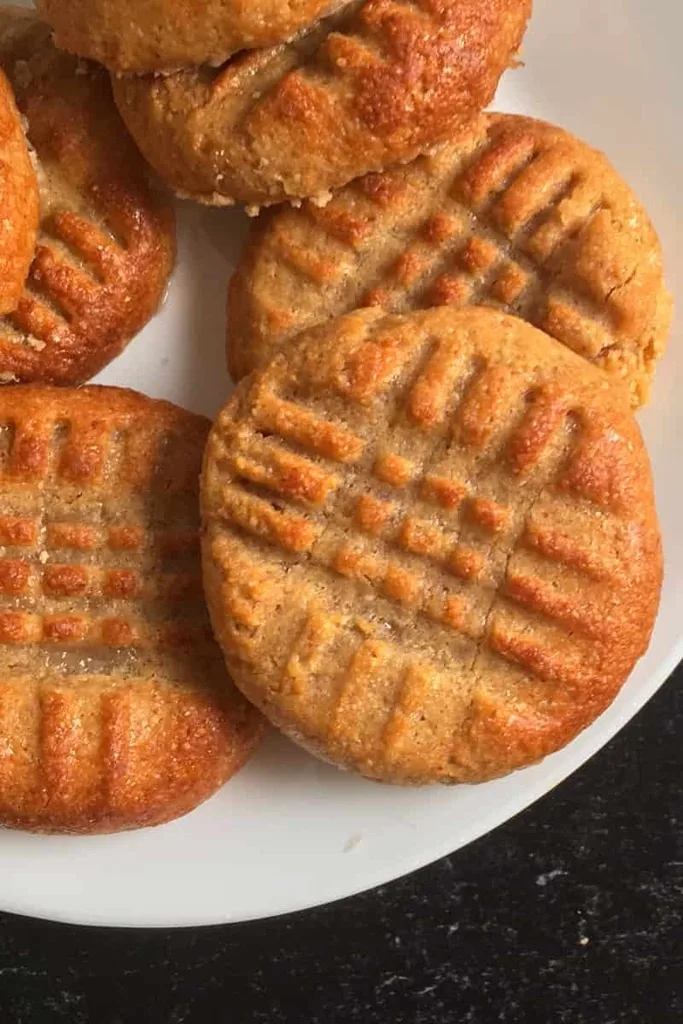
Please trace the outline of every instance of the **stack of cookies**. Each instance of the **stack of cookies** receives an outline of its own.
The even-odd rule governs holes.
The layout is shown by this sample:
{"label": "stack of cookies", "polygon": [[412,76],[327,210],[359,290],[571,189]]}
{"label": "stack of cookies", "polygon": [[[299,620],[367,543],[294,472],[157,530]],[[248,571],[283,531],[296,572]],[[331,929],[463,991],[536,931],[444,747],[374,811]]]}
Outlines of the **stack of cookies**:
{"label": "stack of cookies", "polygon": [[234,0],[215,0],[207,5],[166,0],[141,5],[133,0],[42,0],[38,5],[55,29],[56,44],[107,65],[114,74],[114,92],[120,112],[145,156],[176,193],[215,205],[242,201],[253,207],[309,197],[320,203],[335,189],[362,174],[412,159],[480,111],[492,98],[502,72],[515,61],[531,9],[531,0],[352,0],[331,5],[327,0],[263,0],[245,5]]}
{"label": "stack of cookies", "polygon": [[[608,707],[648,644],[659,601],[663,562],[649,461],[636,420],[666,342],[671,313],[658,238],[640,202],[603,156],[561,128],[524,117],[482,112],[519,52],[531,0],[353,0],[347,3],[211,0],[198,12],[188,0],[38,0],[47,24],[15,8],[0,8],[0,57],[28,129],[29,149],[10,87],[0,80],[4,132],[0,370],[4,382],[34,382],[0,391],[0,823],[42,831],[102,832],[157,823],[183,813],[214,792],[255,750],[269,720],[317,756],[376,780],[405,784],[479,782],[522,768],[564,745]],[[174,251],[172,211],[158,179],[178,195],[217,206],[241,201],[256,219],[228,293],[227,361],[237,387],[213,425],[171,405],[118,389],[54,387],[84,382],[112,358],[153,313],[170,274]]]}

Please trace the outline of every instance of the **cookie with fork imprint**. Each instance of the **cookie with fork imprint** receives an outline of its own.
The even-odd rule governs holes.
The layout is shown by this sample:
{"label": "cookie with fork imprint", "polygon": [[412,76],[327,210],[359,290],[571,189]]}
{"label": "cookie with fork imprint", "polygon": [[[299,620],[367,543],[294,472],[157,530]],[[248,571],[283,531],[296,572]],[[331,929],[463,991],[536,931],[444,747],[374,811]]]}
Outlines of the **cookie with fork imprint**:
{"label": "cookie with fork imprint", "polygon": [[19,110],[28,123],[28,135],[37,155],[41,206],[41,217],[36,251],[27,283],[16,309],[0,320],[0,381],[76,384],[86,381],[111,361],[154,314],[165,292],[175,258],[175,225],[171,201],[150,182],[147,167],[128,135],[113,102],[107,73],[57,51],[50,41],[50,28],[23,8],[0,6],[0,63],[15,89]]}
{"label": "cookie with fork imprint", "polygon": [[335,5],[328,0],[251,0],[247,4],[233,0],[124,0],[38,0],[38,9],[54,29],[56,44],[62,49],[98,61],[116,72],[174,71],[183,66],[222,63],[239,50],[270,45],[289,39]]}
{"label": "cookie with fork imprint", "polygon": [[295,344],[241,382],[215,424],[206,449],[201,492],[204,583],[214,628],[238,687],[283,730],[322,757],[380,780],[402,783],[482,781],[532,763],[567,743],[607,707],[646,648],[657,609],[661,577],[661,551],[648,458],[624,388],[529,324],[489,308],[433,309],[400,316],[364,309],[303,333]]}
{"label": "cookie with fork imprint", "polygon": [[664,282],[661,247],[646,211],[604,156],[557,126],[515,115],[487,114],[432,154],[379,175],[369,175],[338,192],[323,210],[306,201],[298,211],[286,208],[264,214],[255,224],[230,288],[228,308],[228,363],[235,379],[268,361],[279,346],[310,326],[360,306],[378,304],[395,313],[437,305],[492,304],[531,322],[588,360],[629,383],[635,406],[645,401],[651,378],[665,345],[672,307]]}
{"label": "cookie with fork imprint", "polygon": [[329,191],[368,171],[409,159],[479,112],[491,100],[501,74],[515,58],[531,8],[531,0],[355,0],[285,45],[241,54],[220,68],[200,67],[165,76],[127,76],[114,79],[114,94],[125,121],[149,162],[177,193],[207,203],[224,204],[239,200],[257,207],[313,195],[323,202]]}
{"label": "cookie with fork imprint", "polygon": [[264,732],[263,720],[232,685],[211,631],[202,590],[199,554],[198,478],[209,422],[170,404],[116,388],[19,386],[0,390],[0,824],[43,832],[109,832],[157,824],[187,812],[212,794],[245,762]]}
{"label": "cookie with fork imprint", "polygon": [[19,114],[10,85],[5,75],[0,70],[0,315],[16,308],[24,287],[35,249],[39,210],[38,187],[35,171]]}

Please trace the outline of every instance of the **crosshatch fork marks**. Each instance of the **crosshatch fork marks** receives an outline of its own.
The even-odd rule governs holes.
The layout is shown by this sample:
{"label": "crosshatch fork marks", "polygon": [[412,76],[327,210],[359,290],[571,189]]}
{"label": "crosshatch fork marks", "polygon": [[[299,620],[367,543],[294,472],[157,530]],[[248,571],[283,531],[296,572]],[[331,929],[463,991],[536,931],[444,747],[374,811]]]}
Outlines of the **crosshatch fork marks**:
{"label": "crosshatch fork marks", "polygon": [[174,215],[167,198],[151,184],[142,158],[128,137],[114,104],[107,72],[91,64],[83,64],[53,47],[49,27],[32,16],[7,8],[3,17],[7,23],[0,47],[0,64],[11,79],[37,160],[41,213],[37,245],[26,285],[16,310],[0,319],[0,382],[47,382],[67,385],[83,383],[106,365],[145,324],[160,303],[175,258]]}
{"label": "crosshatch fork marks", "polygon": [[[228,662],[246,693],[286,730],[317,751],[375,777],[417,781],[489,777],[541,755],[569,738],[611,699],[645,645],[656,607],[661,565],[647,458],[624,391],[609,384],[606,376],[522,321],[491,310],[437,308],[401,317],[364,309],[315,330],[240,387],[215,424],[207,451],[203,490],[209,599]],[[279,431],[271,416],[264,430],[263,410],[271,405],[286,412]],[[298,416],[317,427],[307,434],[296,429]],[[533,710],[529,694],[536,694],[544,711]]]}
{"label": "crosshatch fork marks", "polygon": [[[603,375],[517,319],[487,309],[432,309],[403,318],[365,309],[312,332],[241,388],[218,420],[209,444],[203,501],[212,555],[231,580],[245,562],[245,586],[212,593],[215,615],[232,614],[241,657],[231,665],[257,703],[260,658],[268,659],[267,712],[318,751],[331,749],[372,776],[417,763],[426,735],[440,752],[439,777],[463,770],[464,758],[439,728],[437,708],[428,695],[440,694],[445,730],[476,719],[482,703],[478,682],[482,653],[510,683],[486,699],[505,722],[508,703],[534,685],[556,687],[549,707],[568,727],[563,693],[585,689],[573,727],[599,705],[596,693],[614,692],[642,648],[656,602],[657,546],[650,493],[636,495],[649,470],[625,392],[609,387]],[[270,405],[287,411],[282,432],[262,414]],[[632,594],[640,587],[646,608],[633,619]],[[305,435],[297,429],[297,417],[317,428]],[[259,602],[259,571],[270,581]],[[606,690],[595,681],[606,673]],[[327,443],[339,434],[345,443]]]}
{"label": "crosshatch fork marks", "polygon": [[[23,660],[45,645],[82,652],[86,662],[88,649],[110,649],[109,667],[113,675],[125,660],[117,652],[142,650],[150,663],[166,649],[178,652],[189,647],[215,652],[204,603],[199,562],[199,530],[196,490],[207,421],[118,389],[84,389],[77,392],[19,388],[0,392],[0,437],[2,441],[2,493],[0,501],[0,649],[6,658]],[[106,659],[96,658],[100,673]]]}
{"label": "crosshatch fork marks", "polygon": [[[279,253],[294,273],[308,276],[312,257],[316,259],[315,284],[336,287],[346,307],[355,304],[381,305],[397,313],[432,305],[487,304],[509,306],[520,315],[543,327],[545,295],[557,281],[557,266],[550,257],[561,257],[563,248],[582,233],[594,217],[609,206],[605,197],[594,191],[587,197],[587,183],[562,160],[559,166],[545,154],[529,147],[511,155],[491,181],[486,172],[506,156],[505,141],[491,141],[448,183],[439,182],[432,206],[413,227],[399,231],[403,251],[374,269],[375,281],[368,287],[366,270],[359,285],[352,284],[356,265],[349,257],[334,260],[314,255],[318,247],[300,246],[284,230],[279,237]],[[583,315],[599,321],[610,314],[603,301],[574,287],[571,298]],[[314,209],[309,204],[304,208],[322,234],[337,234],[338,212],[333,208]],[[372,260],[371,239],[366,237],[357,249]],[[527,196],[521,214],[517,195]],[[577,206],[580,211],[570,216],[567,211]],[[524,282],[517,292],[512,281]],[[481,178],[488,179],[485,186],[477,184]],[[556,218],[561,205],[564,218]]]}
{"label": "crosshatch fork marks", "polygon": [[[644,209],[603,157],[559,128],[512,115],[487,115],[467,131],[410,164],[382,174],[369,175],[339,191],[324,209],[305,202],[301,210],[278,210],[256,226],[231,285],[227,350],[232,370],[239,376],[268,360],[279,345],[307,327],[361,305],[377,305],[395,313],[438,305],[491,305],[519,315],[591,361],[626,379],[632,389],[634,404],[642,403],[655,362],[663,350],[670,317],[670,301],[664,286],[660,244]],[[298,264],[315,255],[318,277],[313,286]]]}

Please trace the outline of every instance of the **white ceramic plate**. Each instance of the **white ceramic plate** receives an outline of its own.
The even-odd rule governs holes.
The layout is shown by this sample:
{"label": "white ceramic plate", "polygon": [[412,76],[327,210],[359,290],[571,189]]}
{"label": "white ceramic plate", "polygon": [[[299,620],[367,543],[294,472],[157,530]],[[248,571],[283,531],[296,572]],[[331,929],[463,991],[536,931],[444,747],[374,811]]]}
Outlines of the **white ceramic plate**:
{"label": "white ceramic plate", "polygon": [[[565,750],[520,773],[482,786],[403,791],[352,778],[313,760],[284,740],[276,737],[232,783],[195,813],[168,826],[118,836],[90,838],[48,838],[0,831],[0,907],[9,911],[70,922],[130,926],[186,926],[260,918],[335,900],[395,878],[461,847],[510,818],[560,782],[603,746],[659,687],[683,655],[683,542],[681,538],[681,440],[683,431],[683,324],[679,315],[651,404],[641,417],[654,465],[667,568],[661,610],[651,648],[610,710]],[[526,68],[507,76],[496,105],[558,122],[606,151],[648,205],[665,244],[670,288],[683,297],[683,136],[681,132],[683,7],[681,0],[536,0],[535,16],[524,49]],[[246,226],[240,212],[202,210],[185,204],[180,210],[180,262],[163,312],[99,380],[131,387],[211,415],[218,409],[228,392],[223,353],[225,286]]]}

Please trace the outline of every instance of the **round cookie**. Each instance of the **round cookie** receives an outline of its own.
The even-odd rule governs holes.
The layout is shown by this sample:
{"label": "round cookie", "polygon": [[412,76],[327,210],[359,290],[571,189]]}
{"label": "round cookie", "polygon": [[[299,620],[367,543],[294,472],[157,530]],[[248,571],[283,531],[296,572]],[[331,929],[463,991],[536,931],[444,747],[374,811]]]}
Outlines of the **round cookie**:
{"label": "round cookie", "polygon": [[560,128],[518,115],[486,114],[431,155],[378,175],[369,175],[338,192],[324,209],[306,201],[298,211],[285,207],[261,216],[256,222],[230,287],[228,307],[228,363],[235,379],[268,361],[279,346],[310,326],[363,305],[379,304],[396,313],[437,305],[490,304],[528,320],[588,360],[628,382],[635,405],[645,402],[656,363],[665,348],[672,306],[664,285],[661,246],[645,210],[604,156]]}
{"label": "round cookie", "polygon": [[38,188],[36,175],[11,87],[5,75],[0,70],[0,315],[15,309],[21,296],[35,249],[39,210]]}
{"label": "round cookie", "polygon": [[606,708],[647,646],[658,603],[661,578],[661,551],[648,458],[624,388],[530,325],[492,309],[434,309],[397,317],[375,309],[358,311],[302,334],[297,343],[241,383],[213,427],[205,457],[201,492],[204,582],[212,621],[237,686],[283,730],[323,758],[378,779],[396,783],[480,782],[529,764],[564,745]]}
{"label": "round cookie", "polygon": [[150,181],[147,166],[130,139],[113,103],[108,75],[101,69],[82,63],[56,50],[50,40],[50,27],[22,8],[0,6],[0,63],[15,89],[19,110],[28,123],[28,137],[37,155],[41,210],[37,247],[26,286],[15,310],[0,320],[0,381],[78,384],[88,380],[110,362],[154,314],[165,292],[175,259],[175,225],[171,201]]}
{"label": "round cookie", "polygon": [[96,60],[117,72],[166,71],[189,65],[220,64],[238,50],[266,46],[288,39],[334,6],[329,0],[260,0],[243,3],[238,0],[135,0],[38,0],[38,8],[54,29],[56,44],[63,49]]}
{"label": "round cookie", "polygon": [[355,0],[287,44],[242,54],[220,68],[199,67],[162,77],[126,77],[113,79],[115,96],[124,120],[150,163],[176,192],[205,203],[224,204],[239,200],[258,207],[310,195],[323,201],[329,191],[364,173],[412,157],[481,110],[491,100],[501,74],[514,59],[530,12],[531,0],[417,0],[408,4],[391,0]]}
{"label": "round cookie", "polygon": [[111,832],[161,823],[187,812],[208,797],[244,763],[263,734],[263,719],[232,686],[211,631],[202,590],[199,554],[198,477],[209,421],[168,404],[115,388],[66,389],[21,385],[0,392],[0,824],[40,832]]}

